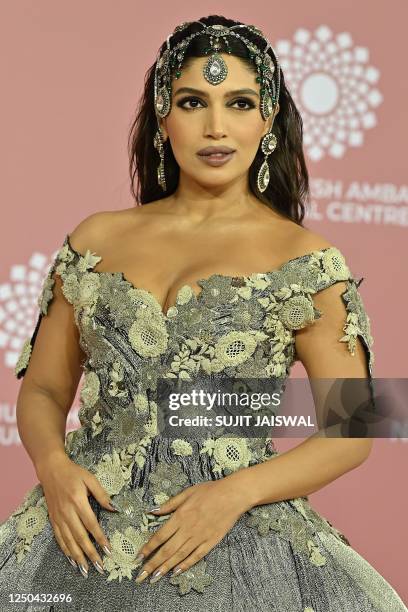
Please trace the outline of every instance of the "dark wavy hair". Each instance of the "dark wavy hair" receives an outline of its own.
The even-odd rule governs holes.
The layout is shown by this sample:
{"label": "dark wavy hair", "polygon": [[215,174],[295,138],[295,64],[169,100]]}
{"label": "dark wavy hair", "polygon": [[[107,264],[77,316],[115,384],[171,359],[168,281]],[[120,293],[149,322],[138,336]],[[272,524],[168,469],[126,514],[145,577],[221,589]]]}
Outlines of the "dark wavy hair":
{"label": "dark wavy hair", "polygon": [[[254,195],[266,205],[301,225],[305,215],[305,205],[310,198],[308,173],[303,152],[303,121],[285,84],[283,73],[280,69],[279,113],[274,118],[273,130],[279,144],[269,158],[270,180],[267,188],[262,194],[257,187],[257,174],[264,158],[260,145],[249,170],[249,186]],[[154,82],[156,61],[146,73],[144,89],[128,138],[129,166],[131,181],[131,193],[138,204],[144,204],[167,197],[176,191],[179,180],[179,166],[174,156],[169,139],[164,144],[164,159],[167,191],[162,190],[157,181],[157,169],[160,159],[152,141],[157,130],[157,121],[154,108]],[[209,37],[205,35],[198,35],[188,44],[182,67],[186,67],[193,58],[207,56],[206,49],[209,45]],[[257,69],[249,55],[247,47],[238,39],[228,37],[230,52],[241,60],[258,76]],[[202,28],[199,23],[193,22],[181,31],[174,34],[170,40],[171,48],[181,40]],[[230,26],[242,23],[217,15],[199,18],[206,25],[220,24]],[[244,36],[263,49],[266,41],[249,30],[244,30]],[[268,50],[277,70],[277,64],[273,51]],[[160,54],[166,49],[165,41],[160,50]],[[138,180],[137,190],[135,187],[136,175]]]}

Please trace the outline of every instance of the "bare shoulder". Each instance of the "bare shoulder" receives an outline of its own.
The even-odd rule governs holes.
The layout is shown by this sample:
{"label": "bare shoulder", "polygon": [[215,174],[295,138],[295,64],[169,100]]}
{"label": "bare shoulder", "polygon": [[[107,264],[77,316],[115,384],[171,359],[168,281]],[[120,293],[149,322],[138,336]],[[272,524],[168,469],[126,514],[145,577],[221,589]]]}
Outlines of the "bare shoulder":
{"label": "bare shoulder", "polygon": [[97,253],[106,241],[110,241],[117,232],[134,218],[135,214],[135,207],[130,208],[110,211],[100,211],[91,214],[83,219],[71,232],[69,236],[71,245],[76,250],[83,253],[88,249]]}
{"label": "bare shoulder", "polygon": [[302,226],[298,226],[294,231],[294,239],[293,243],[296,244],[296,249],[299,255],[305,254],[335,246],[320,234]]}

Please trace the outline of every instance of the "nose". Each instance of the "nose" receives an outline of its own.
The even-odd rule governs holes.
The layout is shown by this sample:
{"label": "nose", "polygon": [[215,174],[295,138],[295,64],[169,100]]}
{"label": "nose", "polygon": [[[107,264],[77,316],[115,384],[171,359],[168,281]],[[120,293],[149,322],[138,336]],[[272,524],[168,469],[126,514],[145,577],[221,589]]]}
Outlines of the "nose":
{"label": "nose", "polygon": [[206,110],[205,133],[205,136],[211,136],[217,139],[224,137],[226,134],[224,123],[223,110],[215,105],[213,105],[210,109],[209,106]]}

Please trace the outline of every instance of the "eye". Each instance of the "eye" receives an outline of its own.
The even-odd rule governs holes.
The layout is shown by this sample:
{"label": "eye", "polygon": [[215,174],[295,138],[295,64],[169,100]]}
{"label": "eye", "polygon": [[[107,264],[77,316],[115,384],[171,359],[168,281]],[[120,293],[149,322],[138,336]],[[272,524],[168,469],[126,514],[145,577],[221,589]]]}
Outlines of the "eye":
{"label": "eye", "polygon": [[184,104],[187,102],[195,101],[199,101],[200,102],[198,98],[194,97],[185,97],[187,98],[182,98],[176,105],[187,110],[192,110],[192,108],[197,108],[197,106],[190,107],[186,107]]}
{"label": "eye", "polygon": [[[195,108],[200,108],[196,105],[188,107],[184,104],[188,102],[194,102],[192,103],[198,102],[201,104],[201,102],[198,97],[186,97],[181,99],[177,104],[177,106],[186,110],[192,110]],[[237,110],[249,110],[256,107],[253,101],[248,98],[237,98],[232,104],[231,102],[231,107],[238,103],[243,103],[247,105],[246,107],[240,106]]]}
{"label": "eye", "polygon": [[236,100],[235,100],[233,104],[239,103],[240,102],[248,105],[246,108],[240,107],[241,110],[249,110],[256,107],[255,106],[255,105],[252,100],[251,100],[247,98],[240,98]]}

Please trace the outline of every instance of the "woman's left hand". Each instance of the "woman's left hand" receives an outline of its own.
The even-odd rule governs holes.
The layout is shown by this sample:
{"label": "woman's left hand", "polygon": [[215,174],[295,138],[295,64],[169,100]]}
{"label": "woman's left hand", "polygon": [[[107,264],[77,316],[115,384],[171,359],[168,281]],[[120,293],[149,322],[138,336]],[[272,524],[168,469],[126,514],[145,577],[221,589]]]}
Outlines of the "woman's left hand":
{"label": "woman's left hand", "polygon": [[151,581],[155,582],[175,566],[175,570],[184,571],[196,563],[214,547],[234,525],[240,516],[250,508],[245,492],[238,487],[236,479],[230,480],[225,477],[219,480],[202,482],[188,487],[162,504],[159,510],[154,511],[155,515],[174,513],[166,522],[139,551],[145,559],[160,546],[159,550],[146,562],[139,572],[136,582],[141,582],[151,574],[155,573]]}

